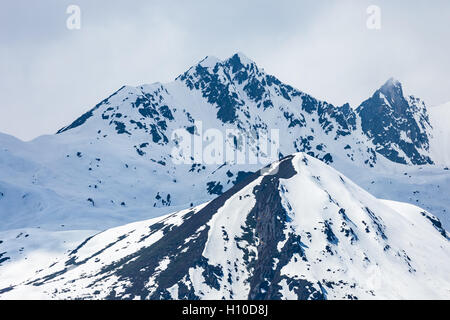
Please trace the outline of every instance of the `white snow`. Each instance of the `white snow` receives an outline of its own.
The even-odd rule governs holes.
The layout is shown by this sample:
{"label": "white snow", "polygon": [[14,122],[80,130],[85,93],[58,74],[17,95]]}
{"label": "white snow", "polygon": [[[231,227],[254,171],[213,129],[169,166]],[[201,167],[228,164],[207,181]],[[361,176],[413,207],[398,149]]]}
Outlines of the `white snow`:
{"label": "white snow", "polygon": [[434,159],[439,163],[446,166],[450,166],[450,102],[439,106],[433,107],[428,109],[431,124],[434,128],[433,133],[433,138],[431,141],[430,149]]}
{"label": "white snow", "polygon": [[[297,253],[292,254],[290,261],[281,267],[281,276],[309,282],[305,289],[324,293],[327,299],[346,299],[353,297],[368,299],[448,299],[450,295],[450,243],[426,216],[433,217],[423,209],[409,204],[377,199],[339,172],[312,157],[301,153],[295,155],[292,162],[297,173],[292,178],[280,180],[279,193],[284,207],[290,218],[284,229],[285,235],[295,234],[300,236],[304,255]],[[166,226],[184,223],[180,217],[191,211],[187,210],[171,215],[114,228],[98,234],[84,243],[75,253],[48,255],[45,261],[35,259],[36,269],[24,275],[16,275],[8,281],[1,280],[0,287],[15,286],[12,290],[0,294],[1,299],[28,298],[100,298],[108,296],[112,287],[118,293],[125,293],[129,283],[113,274],[102,275],[99,270],[137,251],[141,248],[150,246],[163,236],[159,230],[149,234],[151,226],[161,222]],[[256,201],[253,191],[267,175],[258,178],[231,196],[204,227],[209,227],[208,236],[202,255],[212,267],[220,267],[224,274],[219,279],[219,289],[209,286],[205,281],[203,268],[199,266],[190,268],[188,274],[178,283],[167,289],[172,298],[179,298],[179,283],[192,288],[197,296],[203,299],[246,299],[250,289],[249,280],[253,272],[244,258],[244,249],[255,254],[251,261],[257,261],[258,236],[249,242],[235,240],[242,237],[247,218]],[[162,259],[146,286],[151,294],[158,287],[157,276],[169,266],[172,258],[167,256]],[[87,263],[72,267],[39,286],[27,285],[27,280],[38,279],[65,269],[68,261],[83,261]],[[297,299],[296,293],[290,289],[285,278],[278,283],[283,299]],[[277,257],[273,261],[275,269],[280,262]],[[336,239],[329,241],[330,230]],[[192,209],[198,213],[204,205]],[[14,232],[8,237],[8,242],[13,240]],[[136,300],[143,297],[125,295]],[[199,227],[196,234],[205,228]],[[139,241],[149,235],[144,242]],[[50,261],[57,262],[49,266]]]}

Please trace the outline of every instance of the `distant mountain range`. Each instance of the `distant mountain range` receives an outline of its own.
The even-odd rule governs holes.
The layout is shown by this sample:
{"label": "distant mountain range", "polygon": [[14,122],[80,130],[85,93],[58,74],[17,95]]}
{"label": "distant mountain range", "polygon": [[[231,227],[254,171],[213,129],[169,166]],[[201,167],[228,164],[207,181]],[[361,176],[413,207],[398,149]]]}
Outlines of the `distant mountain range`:
{"label": "distant mountain range", "polygon": [[[302,298],[413,297],[421,290],[427,295],[448,296],[449,292],[423,280],[413,269],[431,274],[431,265],[425,264],[426,250],[406,248],[405,239],[419,240],[416,228],[422,228],[430,238],[430,246],[439,251],[438,258],[448,262],[448,236],[444,229],[450,227],[450,212],[449,132],[444,119],[448,119],[448,107],[428,108],[419,98],[406,94],[399,81],[390,79],[368,99],[357,106],[335,106],[298,90],[267,74],[245,55],[238,53],[224,61],[209,56],[169,83],[123,87],[54,135],[39,137],[29,143],[0,133],[0,272],[9,275],[15,262],[37,264],[31,257],[50,248],[47,239],[64,239],[50,260],[55,260],[54,271],[38,281],[39,274],[29,273],[29,279],[50,289],[49,279],[61,279],[59,275],[85,269],[76,251],[68,256],[64,255],[74,244],[99,231],[150,218],[155,220],[138,223],[143,226],[140,235],[146,239],[157,233],[160,242],[139,242],[118,254],[122,259],[148,248],[144,256],[165,266],[154,265],[144,272],[146,277],[153,277],[156,285],[143,288],[137,270],[121,273],[116,270],[117,259],[104,264],[119,291],[107,291],[101,281],[98,294],[93,290],[70,290],[54,297],[175,298],[237,298]],[[286,271],[294,258],[308,265],[312,261],[303,259],[308,246],[312,255],[321,262],[300,274],[284,276],[280,269],[267,270],[266,260],[252,261],[243,244],[215,257],[208,255],[206,242],[232,231],[234,236],[241,236],[267,259],[278,259]],[[236,154],[254,154],[262,163],[245,160],[242,164],[230,161],[207,163],[204,155],[189,149],[174,153],[182,142],[177,132],[187,139],[208,144],[207,132],[216,132],[225,137],[223,149]],[[380,273],[390,266],[400,273],[397,292],[384,282],[385,290],[361,283],[363,274],[372,265]],[[197,234],[202,236],[191,262],[196,274],[169,268],[175,256],[183,256],[181,240],[187,241]],[[277,232],[271,235],[271,247],[251,242],[243,233],[263,241],[254,234],[262,232],[257,221],[267,218],[264,214],[274,218],[282,214],[281,222],[271,221],[267,224]],[[236,214],[241,218],[253,216],[244,208],[253,209],[254,221],[229,222],[223,225],[224,229],[205,236],[209,219]],[[322,179],[339,185],[340,190],[352,190],[346,198],[338,192],[330,196],[328,204],[313,195],[309,199],[300,196],[316,185],[318,195],[330,192],[320,184]],[[255,173],[267,163],[281,159],[292,176],[272,175],[272,182]],[[111,240],[111,246],[122,245],[133,227],[126,226],[106,231],[85,243],[92,243],[104,234]],[[304,199],[296,205],[277,200],[287,197],[281,189],[283,179],[296,181],[306,189],[291,186],[290,197]],[[247,205],[220,210],[229,199],[237,199],[242,187],[250,196]],[[174,225],[184,232],[170,233],[161,216],[178,210],[186,210],[171,217],[180,217]],[[275,240],[299,243],[280,256],[274,248]],[[0,280],[0,289],[25,283],[25,276]],[[314,244],[308,244],[308,234],[327,229],[327,223],[336,239],[328,239],[326,232],[315,237]],[[302,160],[314,164],[315,171],[306,180],[302,171]],[[172,256],[166,259],[154,248],[167,242]],[[225,259],[237,258],[237,271],[227,273]],[[409,203],[420,207],[375,199],[351,183],[349,179],[378,198]],[[85,252],[101,259],[104,249],[96,245]],[[351,264],[347,258],[358,256],[358,264],[353,271],[343,272]],[[328,277],[323,269],[327,264],[336,267],[335,277]],[[403,283],[417,281],[417,289],[408,293]],[[254,190],[267,190],[268,201],[262,201]],[[407,264],[410,250],[421,265]],[[265,279],[266,274],[279,282],[270,289]],[[343,245],[352,235],[365,241]],[[261,148],[260,137],[267,137],[268,149]],[[90,259],[86,266],[103,274]],[[384,239],[382,230],[390,230],[391,234]],[[378,265],[370,263],[375,256],[380,258]],[[395,249],[378,252],[383,245]],[[408,230],[405,235],[393,234],[402,229]],[[369,231],[365,234],[361,222],[365,222]],[[337,180],[335,171],[326,165],[342,172]],[[168,239],[179,238],[180,246]],[[225,287],[227,276],[234,280]],[[330,250],[322,251],[327,240]],[[272,135],[272,129],[278,130],[278,137]],[[169,263],[167,271],[157,273]],[[182,229],[187,222],[191,229]],[[64,260],[68,269],[61,268]],[[368,259],[364,264],[364,252]]]}

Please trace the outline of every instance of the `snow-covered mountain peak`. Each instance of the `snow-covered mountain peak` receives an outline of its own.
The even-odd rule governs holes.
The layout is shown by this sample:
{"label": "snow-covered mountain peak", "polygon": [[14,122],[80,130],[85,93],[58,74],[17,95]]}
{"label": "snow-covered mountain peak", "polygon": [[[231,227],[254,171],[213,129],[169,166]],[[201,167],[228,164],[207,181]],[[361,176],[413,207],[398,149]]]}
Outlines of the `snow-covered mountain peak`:
{"label": "snow-covered mountain peak", "polygon": [[391,77],[385,82],[381,88],[381,90],[392,88],[402,89],[402,85],[400,81],[393,77]]}
{"label": "snow-covered mountain peak", "polygon": [[378,152],[390,160],[399,163],[420,165],[433,163],[430,153],[429,146],[432,128],[430,124],[427,110],[424,102],[418,98],[411,96],[405,97],[401,83],[395,79],[391,78],[379,89],[374,93],[372,97],[363,102],[356,110],[361,120],[361,127],[364,134],[368,136],[376,147]]}
{"label": "snow-covered mountain peak", "polygon": [[386,83],[382,85],[378,91],[374,94],[378,94],[381,99],[385,99],[386,103],[394,109],[397,114],[404,114],[407,110],[408,106],[408,102],[404,96],[402,85],[399,81],[391,77]]}
{"label": "snow-covered mountain peak", "polygon": [[269,170],[260,171],[250,176],[214,200],[200,206],[155,219],[131,224],[105,231],[87,239],[58,261],[47,268],[43,266],[29,279],[0,288],[0,298],[13,298],[26,292],[32,297],[66,299],[321,299],[389,299],[448,298],[450,281],[447,262],[450,258],[450,248],[448,234],[433,215],[415,206],[379,200],[360,188],[342,174],[322,162],[303,153],[299,153],[284,158],[271,165]]}
{"label": "snow-covered mountain peak", "polygon": [[197,64],[203,67],[210,68],[212,68],[216,66],[216,64],[220,63],[221,61],[220,59],[214,56],[207,56]]}
{"label": "snow-covered mountain peak", "polygon": [[[241,53],[237,53],[227,59],[221,60],[214,58],[208,57],[203,60],[175,79],[180,81],[191,89],[201,89],[207,97],[212,95],[216,96],[224,95],[228,93],[236,100],[241,100],[245,97],[241,97],[237,87],[242,85],[245,89],[245,91],[250,99],[256,98],[255,95],[260,95],[266,91],[266,83],[260,83],[265,80],[266,74],[254,62]],[[258,93],[252,92],[252,87],[257,87]],[[229,119],[224,120],[229,122]]]}
{"label": "snow-covered mountain peak", "polygon": [[[340,107],[318,100],[313,97],[279,81],[276,77],[267,74],[242,53],[237,53],[224,61],[214,57],[207,57],[178,77],[173,83],[146,85],[134,88],[125,86],[68,126],[62,129],[58,133],[64,132],[84,124],[90,117],[99,119],[91,128],[91,132],[98,132],[105,137],[103,127],[107,122],[117,133],[132,136],[139,132],[152,135],[152,143],[165,145],[170,143],[170,131],[179,128],[185,128],[191,132],[195,131],[194,121],[198,120],[207,121],[210,127],[229,125],[251,133],[257,128],[267,130],[274,128],[283,130],[298,127],[299,131],[310,131],[302,141],[293,141],[293,147],[281,151],[282,155],[298,151],[308,151],[312,154],[321,153],[312,150],[305,139],[319,137],[317,130],[322,131],[338,140],[345,136],[351,136],[355,140],[372,140],[376,150],[391,161],[402,163],[422,164],[433,162],[428,154],[428,120],[425,106],[423,102],[413,97],[404,97],[400,82],[391,78],[355,111],[347,104]],[[376,161],[370,143],[365,151],[358,151],[364,163],[371,165]],[[384,151],[386,145],[393,146],[393,142],[403,141],[408,143],[417,137],[419,141],[412,146],[407,145],[395,146],[393,150]],[[205,112],[215,114],[214,120],[205,116]],[[361,132],[356,120],[359,114],[361,121]],[[359,142],[345,143],[343,148]],[[322,146],[318,146],[317,151],[325,150]],[[326,153],[322,153],[319,158],[323,159]],[[281,117],[287,121],[277,121]],[[390,131],[386,137],[385,131]],[[350,157],[355,158],[354,152]],[[182,111],[183,115],[177,116]],[[319,142],[326,145],[325,141]]]}
{"label": "snow-covered mountain peak", "polygon": [[233,57],[237,56],[243,65],[246,65],[255,64],[255,62],[245,54],[244,53],[239,51],[233,55]]}

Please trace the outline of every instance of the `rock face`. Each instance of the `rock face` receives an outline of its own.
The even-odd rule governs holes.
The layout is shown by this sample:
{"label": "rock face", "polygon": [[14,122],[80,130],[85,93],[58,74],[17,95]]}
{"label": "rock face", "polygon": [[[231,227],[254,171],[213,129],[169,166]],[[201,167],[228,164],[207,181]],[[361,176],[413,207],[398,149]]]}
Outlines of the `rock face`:
{"label": "rock face", "polygon": [[36,272],[32,278],[0,289],[0,298],[14,298],[26,292],[31,297],[83,299],[338,299],[356,299],[385,298],[390,299],[435,298],[448,299],[450,295],[449,261],[450,257],[449,235],[434,216],[415,206],[376,199],[340,173],[318,160],[303,153],[298,153],[280,160],[263,170],[250,175],[217,198],[200,206],[158,218],[108,230],[87,239],[58,262]]}
{"label": "rock face", "polygon": [[429,151],[431,128],[426,108],[424,102],[414,96],[404,97],[402,86],[397,80],[391,78],[378,90],[374,94],[372,97],[365,101],[357,108],[357,112],[361,120],[362,131],[368,136],[376,147],[376,151],[392,161],[405,164],[410,163],[418,165],[428,164],[432,164],[433,162],[429,155]]}

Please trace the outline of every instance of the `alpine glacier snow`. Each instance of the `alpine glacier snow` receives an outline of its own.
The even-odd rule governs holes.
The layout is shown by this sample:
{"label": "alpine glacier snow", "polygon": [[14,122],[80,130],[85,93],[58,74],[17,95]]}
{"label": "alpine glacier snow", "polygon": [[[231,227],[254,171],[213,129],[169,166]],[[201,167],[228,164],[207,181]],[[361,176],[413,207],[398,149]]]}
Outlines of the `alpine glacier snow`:
{"label": "alpine glacier snow", "polygon": [[[54,135],[42,136],[27,143],[0,132],[0,279],[1,297],[66,297],[177,298],[185,297],[312,298],[375,297],[405,297],[448,297],[448,278],[440,274],[448,263],[448,237],[450,202],[450,147],[447,126],[449,106],[427,108],[423,101],[406,93],[400,81],[390,79],[360,106],[335,106],[298,90],[267,74],[250,59],[239,53],[223,61],[209,56],[167,84],[157,83],[135,87],[124,86]],[[262,167],[260,163],[204,163],[190,153],[184,153],[185,164],[175,164],[172,152],[180,141],[172,134],[181,129],[193,140],[203,139],[208,129],[218,130],[225,138],[224,147],[235,152],[246,150],[268,159],[268,151],[260,148],[257,138],[262,135],[269,137],[272,129],[280,130],[276,159],[285,159],[277,166],[288,166],[292,159],[291,177],[276,174],[271,182],[263,175],[253,174]],[[157,266],[144,272],[150,278],[145,288],[136,289],[138,272],[128,275],[116,271],[114,264],[157,243],[171,243],[165,235],[168,229],[196,224],[197,229],[180,233],[179,244],[200,241],[194,255],[201,261],[183,274],[185,278],[170,286],[159,276],[172,270],[172,258],[155,256]],[[77,289],[52,295],[49,279],[57,279],[59,285],[65,286],[61,275],[70,274],[79,286],[94,279],[93,274],[81,282],[76,272],[100,272],[90,255],[103,259],[103,252],[110,252],[122,247],[105,262],[112,271],[100,292]],[[261,219],[274,228],[277,239],[293,239],[285,243],[290,248],[302,239],[298,252],[276,257],[276,249],[257,237],[263,225],[245,219],[255,207],[260,208]],[[206,243],[223,244],[222,232],[213,221],[231,220],[223,225],[230,241],[243,238],[241,248],[232,246],[226,254],[214,256]],[[270,206],[261,204],[255,191],[262,182],[270,190],[279,190],[266,196],[282,200],[270,204],[286,217],[274,222],[268,213]],[[391,268],[397,273],[399,283],[385,284],[380,290],[377,273]],[[307,251],[313,267],[291,277],[289,271]],[[323,194],[337,185],[356,194],[333,194],[336,203],[323,204]],[[268,270],[264,260],[255,260],[259,249],[267,260],[272,253],[283,269]],[[250,275],[256,269],[280,282],[271,290],[266,281],[257,281]],[[352,183],[332,180],[337,175],[327,164],[340,172],[375,197],[370,196]],[[335,237],[316,234],[314,243],[308,244],[307,236],[331,228]],[[345,273],[343,266],[365,255],[371,261],[364,265],[360,260]],[[226,259],[237,259],[237,272],[225,271]],[[324,271],[327,262],[332,264],[335,278]],[[235,193],[247,200],[229,203]],[[107,292],[108,283],[116,285],[120,291]],[[323,260],[320,252],[327,241],[331,252],[326,250]],[[226,285],[218,269],[234,282]],[[182,246],[173,249],[173,254],[185,254]],[[368,271],[373,278],[372,284],[360,282],[367,278]],[[383,243],[394,249],[378,252]],[[314,167],[315,172],[307,179],[304,174]],[[352,243],[351,231],[361,241]],[[429,284],[423,279],[436,271],[436,277],[429,276]],[[432,264],[443,265],[443,269],[433,269]],[[308,190],[317,190],[314,194],[305,197]],[[215,229],[214,234],[205,235],[206,230]],[[45,263],[55,264],[47,272]],[[103,241],[110,241],[111,247],[105,248]],[[87,244],[73,250],[87,238]],[[408,230],[405,239],[399,230]],[[35,266],[45,269],[37,274]],[[338,284],[337,279],[352,285]],[[345,214],[355,225],[344,219]]]}
{"label": "alpine glacier snow", "polygon": [[318,160],[303,153],[299,153],[284,158],[270,166],[270,171],[257,172],[215,199],[200,206],[161,217],[107,230],[88,238],[51,265],[41,265],[32,276],[17,283],[2,282],[0,298],[89,299],[434,299],[448,299],[450,295],[450,249],[449,236],[435,216],[413,205],[377,199],[359,187],[345,176]]}

